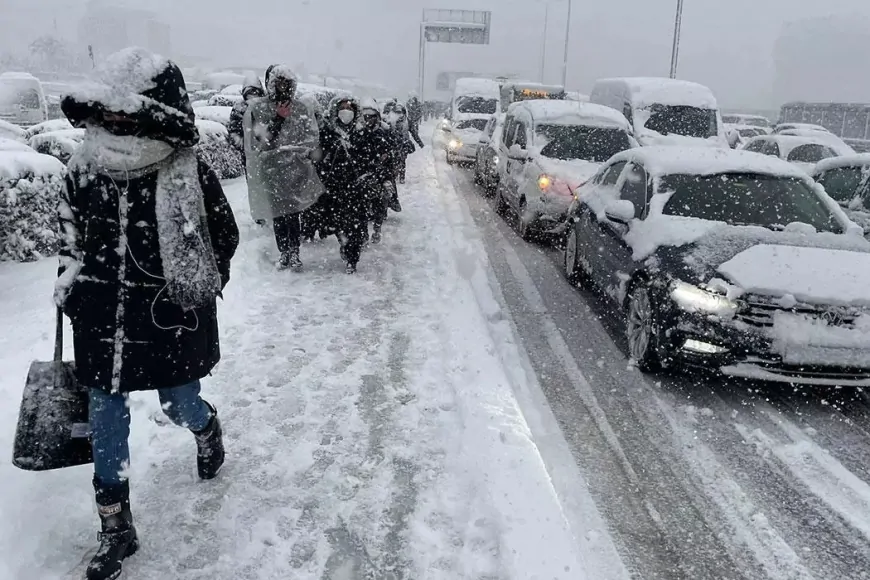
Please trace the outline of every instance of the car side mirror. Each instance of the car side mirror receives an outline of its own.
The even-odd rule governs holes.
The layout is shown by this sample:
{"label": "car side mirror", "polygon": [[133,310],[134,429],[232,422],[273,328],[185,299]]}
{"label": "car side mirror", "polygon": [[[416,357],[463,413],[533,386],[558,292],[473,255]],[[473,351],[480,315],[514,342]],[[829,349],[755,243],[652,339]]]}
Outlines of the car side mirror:
{"label": "car side mirror", "polygon": [[528,152],[524,149],[523,149],[517,144],[515,144],[510,147],[509,152],[509,157],[514,160],[519,161],[526,161],[528,158]]}
{"label": "car side mirror", "polygon": [[605,215],[610,221],[621,224],[627,225],[635,218],[635,208],[633,202],[626,200],[614,200],[607,204],[605,211]]}

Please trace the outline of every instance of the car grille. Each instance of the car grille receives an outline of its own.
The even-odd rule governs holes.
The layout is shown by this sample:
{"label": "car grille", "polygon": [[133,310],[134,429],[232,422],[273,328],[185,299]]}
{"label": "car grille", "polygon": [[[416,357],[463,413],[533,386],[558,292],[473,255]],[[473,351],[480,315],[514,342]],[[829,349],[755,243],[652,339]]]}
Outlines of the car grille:
{"label": "car grille", "polygon": [[827,322],[831,326],[851,328],[854,324],[861,312],[853,308],[839,307],[822,307],[804,304],[798,304],[791,308],[784,308],[778,305],[755,299],[748,299],[735,316],[739,320],[754,327],[772,327],[774,323],[774,317],[777,312],[783,312],[803,315]]}

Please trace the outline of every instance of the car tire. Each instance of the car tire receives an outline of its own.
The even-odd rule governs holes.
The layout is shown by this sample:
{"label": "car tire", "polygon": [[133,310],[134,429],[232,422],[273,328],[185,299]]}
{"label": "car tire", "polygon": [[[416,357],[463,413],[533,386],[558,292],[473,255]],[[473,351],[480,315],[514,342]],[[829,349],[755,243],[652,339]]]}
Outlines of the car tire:
{"label": "car tire", "polygon": [[564,258],[563,262],[565,275],[569,282],[574,286],[583,287],[588,279],[588,273],[579,261],[579,256],[580,246],[576,229],[572,226],[568,231],[566,238],[564,250]]}
{"label": "car tire", "polygon": [[626,337],[628,344],[628,353],[630,358],[642,372],[655,372],[662,369],[661,359],[659,351],[660,345],[656,306],[649,288],[646,284],[641,282],[631,286],[626,301]]}
{"label": "car tire", "polygon": [[495,195],[496,199],[496,213],[504,218],[508,213],[510,208],[506,200],[504,199],[501,188],[498,188]]}

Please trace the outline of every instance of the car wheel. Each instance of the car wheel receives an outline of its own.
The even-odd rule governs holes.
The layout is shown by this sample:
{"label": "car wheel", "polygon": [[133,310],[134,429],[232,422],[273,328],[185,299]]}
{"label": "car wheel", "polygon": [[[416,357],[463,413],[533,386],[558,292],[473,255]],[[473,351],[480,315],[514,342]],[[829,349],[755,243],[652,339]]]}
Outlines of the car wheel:
{"label": "car wheel", "polygon": [[580,263],[579,258],[579,248],[578,235],[575,228],[571,227],[568,232],[564,252],[564,258],[565,274],[568,280],[572,285],[581,286],[587,280],[588,274]]}
{"label": "car wheel", "polygon": [[626,322],[626,336],[628,343],[629,356],[642,372],[653,372],[661,369],[661,364],[657,350],[658,346],[658,339],[655,304],[646,285],[642,284],[637,284],[632,287],[627,303]]}
{"label": "car wheel", "polygon": [[501,188],[498,188],[496,192],[496,213],[501,216],[506,216],[510,208],[506,200],[504,199]]}

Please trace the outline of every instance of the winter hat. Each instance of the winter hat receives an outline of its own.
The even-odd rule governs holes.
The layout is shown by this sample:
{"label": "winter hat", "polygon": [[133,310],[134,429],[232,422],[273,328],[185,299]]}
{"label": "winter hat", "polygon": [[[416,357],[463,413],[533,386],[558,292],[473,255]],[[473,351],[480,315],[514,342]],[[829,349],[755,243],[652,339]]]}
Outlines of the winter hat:
{"label": "winter hat", "polygon": [[181,70],[174,62],[141,48],[132,47],[118,52],[110,56],[98,70],[94,81],[78,88],[62,99],[61,109],[74,126],[83,127],[89,122],[99,123],[104,113],[122,114],[134,119],[139,126],[139,136],[168,143],[174,147],[191,147],[198,142],[199,136],[195,123],[195,115],[190,102]]}
{"label": "winter hat", "polygon": [[274,100],[278,97],[277,92],[277,86],[280,81],[288,81],[293,87],[295,91],[298,87],[299,82],[297,76],[289,66],[283,65],[276,65],[270,68],[269,74],[266,80],[266,93],[269,98]]}
{"label": "winter hat", "polygon": [[358,101],[353,97],[340,95],[332,98],[327,109],[329,121],[334,121],[338,115],[340,105],[346,102],[351,104],[355,116],[355,120],[357,120],[360,114],[360,106]]}
{"label": "winter hat", "polygon": [[265,97],[265,92],[261,80],[255,75],[249,75],[246,79],[242,91],[242,95],[245,100],[250,96]]}

